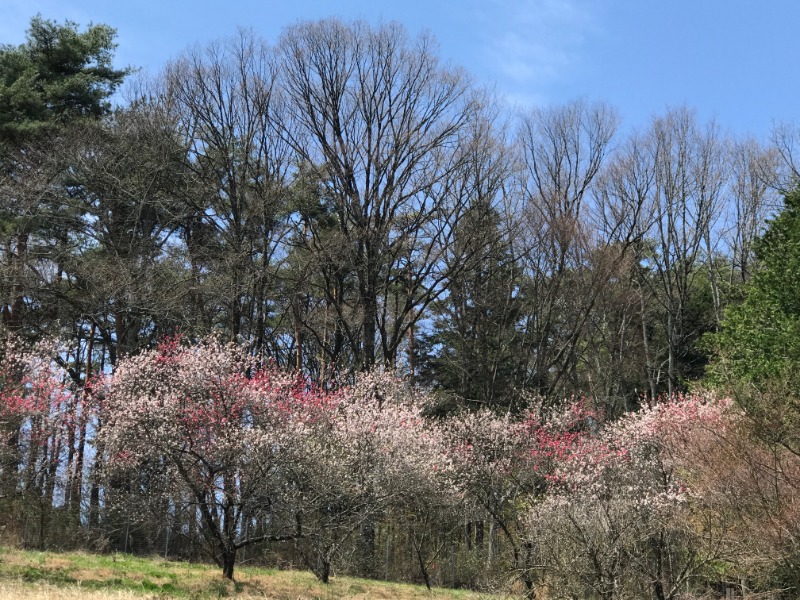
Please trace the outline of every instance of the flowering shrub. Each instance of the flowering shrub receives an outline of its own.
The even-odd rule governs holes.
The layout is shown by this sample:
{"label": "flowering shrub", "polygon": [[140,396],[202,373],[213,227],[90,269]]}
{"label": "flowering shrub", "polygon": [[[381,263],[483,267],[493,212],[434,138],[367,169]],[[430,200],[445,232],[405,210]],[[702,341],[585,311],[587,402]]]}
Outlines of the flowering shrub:
{"label": "flowering shrub", "polygon": [[265,367],[238,348],[211,339],[187,348],[171,340],[154,350],[123,360],[106,383],[102,439],[110,472],[135,480],[148,471],[148,486],[127,484],[129,488],[177,504],[184,503],[200,516],[199,531],[209,551],[230,578],[238,549],[258,541],[295,539],[309,566],[326,581],[333,557],[359,525],[396,506],[439,488],[430,480],[442,467],[444,455],[439,434],[423,419],[418,395],[399,380],[385,374],[364,375],[354,386],[329,393],[269,365]]}
{"label": "flowering shrub", "polygon": [[695,508],[687,481],[692,466],[684,449],[725,426],[729,403],[709,397],[680,397],[642,409],[606,427],[560,462],[549,478],[549,494],[530,508],[527,519],[531,543],[536,545],[548,571],[553,588],[565,597],[590,591],[603,598],[642,597],[648,595],[661,599],[675,597],[682,585],[714,557],[699,553],[698,533],[690,528]]}
{"label": "flowering shrub", "polygon": [[[301,557],[325,582],[335,562],[349,557],[362,573],[374,567],[376,530],[390,543],[400,543],[427,584],[462,558],[487,565],[494,573],[514,571],[530,596],[544,585],[548,597],[672,598],[703,577],[741,576],[757,588],[779,580],[786,588],[800,586],[794,566],[800,553],[800,461],[791,448],[768,444],[752,432],[751,423],[726,400],[697,395],[660,401],[605,425],[579,400],[548,411],[537,405],[517,416],[477,410],[441,420],[426,419],[427,394],[388,373],[361,374],[352,385],[327,392],[232,345],[209,339],[190,346],[175,338],[139,355],[119,360],[116,371],[75,389],[81,378],[59,366],[68,353],[52,344],[27,351],[12,340],[6,343],[0,382],[0,420],[3,494],[23,493],[25,502],[37,499],[44,530],[49,509],[66,505],[68,519],[102,513],[106,530],[112,529],[114,510],[124,510],[133,523],[161,515],[185,536],[200,541],[231,578],[238,551],[260,541],[292,541],[291,557]],[[91,479],[90,511],[81,513],[81,488],[99,464],[105,480]],[[489,552],[469,554],[473,530],[476,549],[489,522]],[[83,447],[94,447],[84,466]]]}
{"label": "flowering shrub", "polygon": [[[297,440],[297,452],[289,469],[296,492],[294,503],[303,516],[304,541],[301,545],[307,563],[323,581],[327,581],[332,561],[344,542],[357,531],[388,512],[402,510],[413,505],[418,516],[421,510],[449,502],[442,475],[445,457],[441,438],[435,426],[423,419],[423,397],[402,381],[387,373],[364,374],[350,387],[341,389],[322,411],[312,410],[315,419],[305,419],[307,425]],[[412,520],[407,526],[412,533],[416,531]]]}

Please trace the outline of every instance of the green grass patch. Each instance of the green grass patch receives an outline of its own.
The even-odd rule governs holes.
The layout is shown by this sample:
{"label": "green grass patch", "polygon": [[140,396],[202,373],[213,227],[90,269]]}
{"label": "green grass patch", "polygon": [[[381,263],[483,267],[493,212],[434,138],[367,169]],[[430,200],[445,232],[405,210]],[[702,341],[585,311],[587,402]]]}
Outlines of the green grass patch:
{"label": "green grass patch", "polygon": [[475,600],[499,597],[459,590],[437,589],[430,592],[421,586],[345,577],[333,577],[328,585],[321,584],[309,571],[284,571],[247,566],[237,567],[235,583],[225,580],[216,566],[120,554],[97,555],[80,552],[58,553],[25,551],[0,547],[0,599],[20,597],[20,590],[36,591],[43,587],[59,591],[58,597],[77,599],[90,592],[94,598],[129,596],[161,600],[186,598],[193,600],[220,598],[265,598],[279,600],[317,599],[322,600],[341,600],[352,598],[383,600],[446,600],[450,599]]}

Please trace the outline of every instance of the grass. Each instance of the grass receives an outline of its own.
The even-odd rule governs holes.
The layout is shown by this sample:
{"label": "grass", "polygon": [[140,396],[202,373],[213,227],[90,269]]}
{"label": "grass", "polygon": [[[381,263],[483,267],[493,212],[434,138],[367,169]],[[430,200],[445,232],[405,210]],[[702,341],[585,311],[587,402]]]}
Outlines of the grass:
{"label": "grass", "polygon": [[236,582],[224,580],[219,569],[208,565],[143,558],[129,555],[96,555],[78,552],[62,553],[25,551],[0,547],[0,600],[26,600],[36,598],[56,600],[144,599],[163,600],[184,598],[190,600],[225,598],[240,600],[256,598],[280,600],[335,600],[348,598],[386,600],[392,599],[403,600],[482,600],[490,596],[462,590],[435,589],[429,592],[424,587],[411,585],[335,576],[327,586],[319,583],[311,573],[299,571],[284,571],[243,566],[236,569]]}

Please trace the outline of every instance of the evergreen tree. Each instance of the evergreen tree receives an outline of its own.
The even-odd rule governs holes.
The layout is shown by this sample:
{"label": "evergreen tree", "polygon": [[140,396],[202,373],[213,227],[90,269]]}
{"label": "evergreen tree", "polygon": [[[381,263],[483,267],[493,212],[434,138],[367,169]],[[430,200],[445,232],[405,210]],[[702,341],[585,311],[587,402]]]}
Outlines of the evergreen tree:
{"label": "evergreen tree", "polygon": [[455,272],[448,283],[448,294],[434,305],[434,330],[426,340],[430,351],[421,374],[422,378],[476,406],[507,406],[512,400],[516,381],[523,363],[516,324],[520,316],[519,277],[511,252],[501,233],[498,212],[484,201],[477,201],[468,211],[455,236],[451,251],[451,260],[465,262],[465,268]]}
{"label": "evergreen tree", "polygon": [[60,261],[52,255],[53,248],[64,247],[69,236],[64,224],[74,223],[70,215],[64,214],[62,198],[71,191],[64,184],[64,176],[70,166],[60,161],[60,150],[70,138],[64,129],[85,120],[97,120],[110,112],[110,98],[130,69],[114,69],[112,65],[115,30],[105,25],[92,25],[82,33],[73,21],[60,24],[37,16],[32,19],[25,44],[0,46],[0,244],[0,268],[3,284],[0,288],[0,308],[3,324],[11,330],[22,331],[26,324],[38,324],[24,315],[36,304],[36,289],[45,270],[34,265],[34,256],[61,267]]}
{"label": "evergreen tree", "polygon": [[768,231],[754,244],[758,268],[747,288],[744,302],[729,308],[720,333],[710,338],[718,354],[712,365],[712,381],[725,385],[733,391],[737,400],[752,419],[760,433],[768,439],[800,451],[800,412],[798,406],[800,383],[800,288],[796,285],[800,278],[800,188],[786,195],[784,210],[769,224]]}
{"label": "evergreen tree", "polygon": [[32,133],[37,133],[79,118],[98,118],[111,111],[109,99],[131,69],[116,69],[112,66],[116,31],[107,25],[90,25],[84,32],[80,32],[76,23],[69,21],[62,24],[36,16],[31,21],[26,42],[18,46],[0,45],[0,141],[17,141]]}

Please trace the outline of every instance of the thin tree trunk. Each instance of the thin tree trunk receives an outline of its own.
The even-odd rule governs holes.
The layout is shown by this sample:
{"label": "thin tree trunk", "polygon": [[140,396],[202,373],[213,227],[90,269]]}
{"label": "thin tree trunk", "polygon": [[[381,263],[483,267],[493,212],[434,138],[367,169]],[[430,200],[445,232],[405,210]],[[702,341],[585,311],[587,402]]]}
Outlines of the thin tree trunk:
{"label": "thin tree trunk", "polygon": [[427,589],[430,591],[431,589],[430,577],[421,551],[421,543],[418,544],[415,539],[415,551],[419,566]]}
{"label": "thin tree trunk", "polygon": [[[79,525],[83,487],[83,475],[85,448],[87,429],[87,410],[88,406],[87,393],[91,393],[92,361],[96,325],[93,321],[91,326],[87,346],[83,399],[80,405],[78,444],[76,450],[75,461],[73,473],[72,488],[70,493],[71,505]],[[78,407],[76,404],[76,415]]]}
{"label": "thin tree trunk", "polygon": [[303,335],[301,323],[301,311],[300,307],[301,303],[301,294],[294,294],[292,301],[292,310],[294,326],[295,360],[295,370],[299,372],[302,370],[303,364]]}

